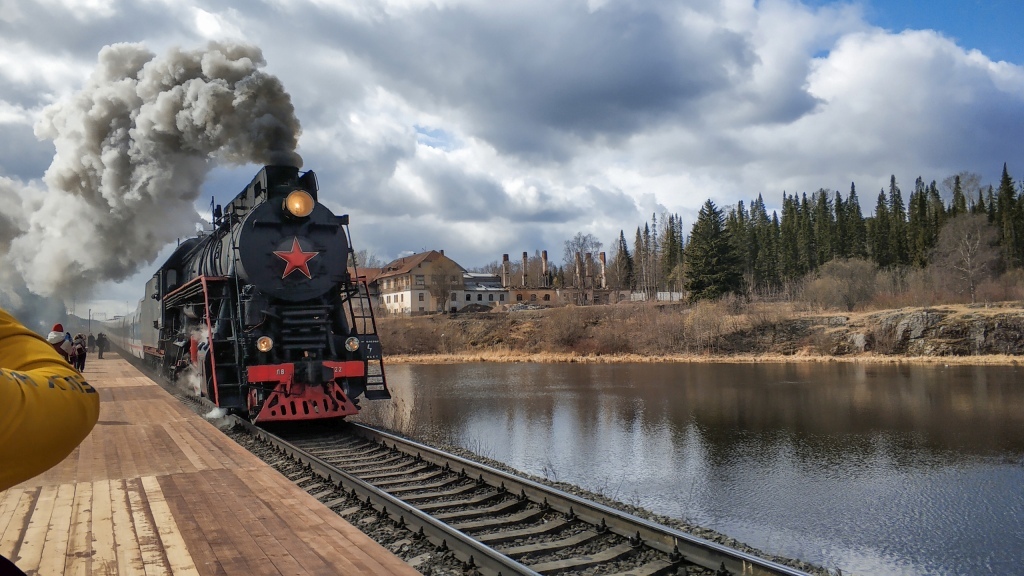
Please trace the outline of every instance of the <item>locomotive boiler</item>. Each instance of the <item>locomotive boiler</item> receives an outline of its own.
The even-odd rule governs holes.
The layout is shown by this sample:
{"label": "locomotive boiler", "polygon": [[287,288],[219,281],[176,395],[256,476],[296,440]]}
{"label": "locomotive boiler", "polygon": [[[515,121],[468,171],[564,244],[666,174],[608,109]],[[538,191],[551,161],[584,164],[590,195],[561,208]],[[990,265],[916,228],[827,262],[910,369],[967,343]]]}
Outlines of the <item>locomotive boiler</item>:
{"label": "locomotive boiler", "polygon": [[366,287],[348,267],[353,253],[347,215],[337,216],[319,201],[316,174],[289,166],[265,166],[245,189],[223,207],[214,207],[212,232],[182,242],[146,285],[146,294],[137,310],[137,355],[158,366],[173,380],[186,383],[219,406],[259,422],[333,418],[357,414],[360,395],[370,400],[390,398],[384,374],[381,348]]}

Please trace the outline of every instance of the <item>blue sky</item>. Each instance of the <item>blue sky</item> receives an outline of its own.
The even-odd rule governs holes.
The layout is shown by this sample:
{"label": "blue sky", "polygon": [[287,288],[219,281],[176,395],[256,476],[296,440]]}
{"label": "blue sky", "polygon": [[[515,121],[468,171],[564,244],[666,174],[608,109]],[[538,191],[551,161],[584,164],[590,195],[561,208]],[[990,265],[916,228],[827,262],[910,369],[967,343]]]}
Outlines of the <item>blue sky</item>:
{"label": "blue sky", "polygon": [[[305,168],[316,170],[327,207],[350,215],[354,244],[387,261],[423,249],[441,249],[469,269],[535,249],[558,255],[576,233],[593,234],[608,247],[623,229],[627,237],[655,214],[678,214],[687,228],[707,198],[726,208],[762,194],[769,210],[780,208],[782,193],[847,192],[854,182],[866,212],[893,175],[907,195],[917,177],[940,183],[960,171],[978,174],[983,184],[996,183],[1004,161],[1015,179],[1024,179],[1024,54],[1017,33],[1024,29],[1022,2],[964,0],[843,3],[788,0],[519,0],[513,3],[474,0],[40,0],[4,2],[0,15],[0,249],[0,290],[19,288],[79,302],[111,300],[120,311],[175,243],[208,214],[211,195],[223,202],[239,191],[259,169],[259,150],[207,151],[203,139],[184,143],[185,155],[149,156],[146,165],[118,163],[130,148],[158,149],[175,139],[130,140],[145,131],[107,130],[134,122],[140,105],[153,117],[154,85],[176,94],[178,78],[140,80],[122,75],[134,63],[149,62],[150,76],[175,68],[182,54],[251,54],[259,76],[278,79],[302,131],[294,133]],[[182,117],[229,127],[260,125],[253,118],[227,117],[197,98]],[[171,171],[174,158],[179,166],[213,164],[207,176]],[[150,189],[169,173],[178,174],[173,186]],[[156,124],[175,132],[178,120]]]}
{"label": "blue sky", "polygon": [[[864,4],[866,21],[897,33],[905,30],[933,29],[954,40],[959,45],[967,49],[977,49],[993,60],[1003,60],[1017,64],[1024,64],[1024,43],[1020,40],[1024,31],[1024,2],[1017,0],[867,0]],[[835,4],[821,0],[813,0],[812,5]]]}

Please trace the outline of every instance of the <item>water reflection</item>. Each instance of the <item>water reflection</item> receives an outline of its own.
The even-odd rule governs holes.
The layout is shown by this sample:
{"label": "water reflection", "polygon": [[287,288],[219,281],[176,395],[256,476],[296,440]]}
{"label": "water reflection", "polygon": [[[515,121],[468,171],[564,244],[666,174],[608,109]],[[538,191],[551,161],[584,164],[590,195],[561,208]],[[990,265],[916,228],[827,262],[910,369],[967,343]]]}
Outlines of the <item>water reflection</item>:
{"label": "water reflection", "polygon": [[809,364],[690,364],[584,365],[486,364],[390,367],[389,382],[396,400],[388,406],[370,402],[362,418],[418,438],[458,445],[533,474],[576,484],[620,500],[714,528],[767,551],[806,559],[847,573],[934,574],[1017,572],[1024,544],[1024,392],[1016,367],[908,366]]}

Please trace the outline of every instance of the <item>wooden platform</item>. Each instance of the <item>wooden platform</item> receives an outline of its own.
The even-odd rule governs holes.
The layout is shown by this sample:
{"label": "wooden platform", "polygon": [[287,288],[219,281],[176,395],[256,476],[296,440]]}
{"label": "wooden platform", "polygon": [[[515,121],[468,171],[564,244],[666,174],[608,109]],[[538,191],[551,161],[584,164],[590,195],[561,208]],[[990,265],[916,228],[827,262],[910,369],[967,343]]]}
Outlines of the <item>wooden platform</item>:
{"label": "wooden platform", "polygon": [[109,352],[104,360],[90,356],[84,374],[101,395],[100,420],[91,434],[67,459],[49,471],[0,494],[0,553],[30,575],[197,575],[420,574],[227,437],[120,358]]}

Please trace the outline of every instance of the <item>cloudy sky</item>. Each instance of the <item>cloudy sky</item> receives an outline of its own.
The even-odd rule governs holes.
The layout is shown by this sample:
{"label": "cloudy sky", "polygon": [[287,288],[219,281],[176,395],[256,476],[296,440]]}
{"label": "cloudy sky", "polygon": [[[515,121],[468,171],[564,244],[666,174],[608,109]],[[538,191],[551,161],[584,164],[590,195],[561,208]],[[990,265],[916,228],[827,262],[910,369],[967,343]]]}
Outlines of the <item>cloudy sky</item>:
{"label": "cloudy sky", "polygon": [[[354,244],[386,260],[426,249],[441,249],[468,268],[543,248],[558,260],[564,241],[579,231],[593,234],[607,245],[624,229],[628,237],[654,213],[679,213],[688,228],[706,198],[724,207],[762,194],[770,209],[780,206],[782,194],[829,188],[847,193],[854,182],[866,211],[893,174],[908,192],[917,176],[936,181],[965,169],[995,183],[1005,161],[1016,180],[1024,176],[1024,50],[1018,38],[1024,19],[1020,0],[865,0],[861,2],[755,0],[521,0],[510,2],[448,0],[144,0],[0,0],[0,260],[11,283],[47,263],[8,253],[52,242],[93,243],[132,255],[94,260],[47,256],[65,275],[35,275],[33,289],[73,299],[80,316],[88,306],[114,315],[141,296],[141,286],[169,249],[137,249],[144,238],[166,244],[166,234],[150,234],[137,213],[95,232],[74,222],[120,214],[106,191],[89,191],[87,177],[75,180],[72,192],[54,190],[57,175],[55,145],[65,154],[61,162],[96,152],[62,144],[61,118],[115,66],[128,67],[146,52],[157,61],[172,50],[203,51],[212,43],[246,43],[255,68],[281,82],[301,126],[296,151],[320,179],[322,200],[338,213],[350,213]],[[207,216],[211,197],[224,202],[240,190],[259,169],[254,157],[202,149],[210,159],[197,180],[151,189],[187,199],[189,212]],[[119,241],[114,231],[140,226]],[[94,90],[90,105],[108,97]],[[106,48],[123,42],[142,46]]]}

